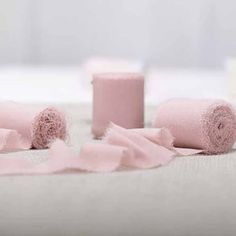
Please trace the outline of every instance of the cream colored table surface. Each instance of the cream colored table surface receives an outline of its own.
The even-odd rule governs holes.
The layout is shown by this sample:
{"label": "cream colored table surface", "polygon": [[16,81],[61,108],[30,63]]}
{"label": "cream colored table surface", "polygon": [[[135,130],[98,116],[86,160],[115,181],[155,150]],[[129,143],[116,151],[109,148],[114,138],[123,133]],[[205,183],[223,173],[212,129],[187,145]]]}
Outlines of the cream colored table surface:
{"label": "cream colored table surface", "polygon": [[[187,236],[200,235],[214,236],[227,235],[236,235],[236,158],[235,151],[225,155],[213,156],[202,156],[182,157],[175,160],[167,166],[149,170],[126,171],[102,174],[91,173],[65,174],[42,176],[10,176],[0,177],[0,236],[33,236],[46,235],[64,236],[77,235],[86,236],[141,235]],[[70,124],[71,143],[76,151],[82,143],[91,139],[90,132],[90,107],[86,106],[69,105],[64,107]],[[10,157],[19,156],[36,160],[41,157],[45,156],[47,151],[28,151],[9,154]],[[150,123],[154,110],[148,107],[146,114],[146,121]]]}

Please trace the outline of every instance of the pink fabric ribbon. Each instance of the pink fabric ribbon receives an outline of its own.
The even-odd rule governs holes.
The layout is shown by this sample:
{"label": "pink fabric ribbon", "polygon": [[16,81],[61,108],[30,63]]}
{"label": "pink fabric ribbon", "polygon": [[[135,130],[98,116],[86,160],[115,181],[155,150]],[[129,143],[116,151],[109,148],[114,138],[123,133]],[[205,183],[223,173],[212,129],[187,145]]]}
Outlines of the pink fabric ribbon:
{"label": "pink fabric ribbon", "polygon": [[[173,145],[174,138],[167,129],[126,129],[111,123],[106,134],[101,143],[87,143],[82,145],[79,156],[61,140],[54,141],[49,149],[48,160],[40,164],[36,164],[24,159],[11,159],[3,156],[0,160],[0,175],[11,175],[22,174],[26,175],[31,174],[50,174],[67,171],[67,170],[97,172],[109,172],[114,171],[123,167],[140,168],[142,169],[155,167],[167,164],[175,157],[179,154],[184,154],[189,155],[201,152],[201,150],[187,149],[176,149]],[[0,140],[5,140],[1,150],[25,149],[21,142],[20,135],[16,132],[9,130],[0,130]]]}
{"label": "pink fabric ribbon", "polygon": [[[40,106],[34,106],[27,104],[23,104],[7,101],[9,102],[0,102],[0,150],[2,150],[1,145],[5,146],[12,145],[8,150],[17,149],[29,149],[32,147],[39,149],[47,148],[52,141],[56,139],[65,139],[67,134],[66,122],[64,114],[60,111],[53,107]],[[8,140],[13,138],[17,140]],[[18,144],[14,143],[18,141]]]}
{"label": "pink fabric ribbon", "polygon": [[[231,150],[235,142],[236,134],[236,115],[235,110],[231,104],[223,100],[207,99],[174,98],[160,104],[157,109],[153,124],[154,128],[160,128],[164,127],[168,129],[175,138],[174,141],[174,146],[180,148],[186,147],[188,148],[201,149],[206,154],[216,154],[225,153]],[[182,153],[182,149],[176,149],[178,150]]]}

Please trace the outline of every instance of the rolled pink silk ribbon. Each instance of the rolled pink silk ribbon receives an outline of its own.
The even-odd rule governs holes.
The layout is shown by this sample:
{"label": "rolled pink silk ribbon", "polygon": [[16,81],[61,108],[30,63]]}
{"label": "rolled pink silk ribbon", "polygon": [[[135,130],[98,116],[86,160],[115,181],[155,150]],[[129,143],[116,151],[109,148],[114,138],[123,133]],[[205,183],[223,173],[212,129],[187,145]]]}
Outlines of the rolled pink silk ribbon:
{"label": "rolled pink silk ribbon", "polygon": [[[17,140],[19,149],[28,149],[32,147],[40,149],[48,147],[50,143],[56,139],[60,139],[64,140],[66,137],[66,124],[65,117],[62,112],[53,107],[41,107],[23,104],[12,102],[0,102],[0,137],[2,137],[1,143],[4,143],[4,135],[7,141],[8,145],[10,145],[9,137],[9,133],[11,133],[11,140],[13,135]],[[6,129],[12,131],[10,132],[6,133]]]}
{"label": "rolled pink silk ribbon", "polygon": [[127,128],[142,128],[144,125],[144,77],[142,74],[128,73],[106,73],[104,74],[95,74],[93,77],[93,117],[92,132],[96,138],[103,136],[106,129],[110,122],[112,122],[120,126]]}
{"label": "rolled pink silk ribbon", "polygon": [[222,100],[198,99],[186,99],[172,99],[161,104],[157,109],[155,118],[153,124],[155,128],[167,128],[174,137],[174,146],[181,148],[189,148],[202,150],[204,153],[211,154],[215,154],[227,152],[232,148],[235,141],[236,125],[236,118],[234,109],[230,104]]}

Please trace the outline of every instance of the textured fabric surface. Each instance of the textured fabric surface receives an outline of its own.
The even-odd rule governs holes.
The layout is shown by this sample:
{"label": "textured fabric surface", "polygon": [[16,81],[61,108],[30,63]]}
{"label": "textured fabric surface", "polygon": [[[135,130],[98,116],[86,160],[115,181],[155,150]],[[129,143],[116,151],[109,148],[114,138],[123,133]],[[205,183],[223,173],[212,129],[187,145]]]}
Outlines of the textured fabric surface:
{"label": "textured fabric surface", "polygon": [[[194,156],[177,158],[167,166],[150,170],[124,171],[102,174],[86,173],[43,176],[6,176],[0,178],[1,193],[0,198],[0,236],[6,236],[26,236],[53,235],[60,236],[81,235],[85,236],[102,235],[151,235],[180,236],[185,235],[192,236],[205,235],[210,236],[235,235],[236,213],[236,181],[236,153],[233,151],[227,154],[214,156],[198,155]],[[71,137],[69,142],[77,152],[81,143],[91,140],[90,129],[91,107],[85,106],[69,105],[64,107],[69,119]],[[44,158],[47,151],[43,150],[32,150],[8,154],[10,159],[19,156],[39,162]],[[149,107],[146,112],[146,123],[150,126],[151,119],[155,113],[155,109]]]}

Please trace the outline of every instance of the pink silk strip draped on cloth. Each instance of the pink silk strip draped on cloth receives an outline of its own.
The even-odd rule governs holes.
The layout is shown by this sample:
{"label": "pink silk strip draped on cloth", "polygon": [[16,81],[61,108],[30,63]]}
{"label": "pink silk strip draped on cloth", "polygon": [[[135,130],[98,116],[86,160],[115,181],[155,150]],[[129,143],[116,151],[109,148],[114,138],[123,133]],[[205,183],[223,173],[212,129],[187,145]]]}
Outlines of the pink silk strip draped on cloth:
{"label": "pink silk strip draped on cloth", "polygon": [[[48,160],[40,164],[33,164],[27,160],[19,159],[11,159],[2,157],[0,160],[0,175],[26,174],[51,174],[71,170],[78,171],[101,172],[109,172],[114,171],[123,167],[139,168],[142,169],[155,167],[167,164],[178,155],[174,147],[169,144],[173,143],[173,138],[167,129],[158,129],[130,130],[123,128],[111,123],[108,130],[101,143],[87,143],[83,145],[78,155],[61,140],[57,140],[53,142],[49,150]],[[188,150],[188,154],[193,154],[201,152],[201,150]],[[158,144],[166,144],[166,147]],[[149,139],[145,137],[146,135]]]}

